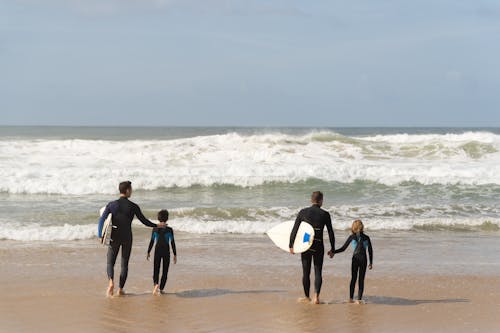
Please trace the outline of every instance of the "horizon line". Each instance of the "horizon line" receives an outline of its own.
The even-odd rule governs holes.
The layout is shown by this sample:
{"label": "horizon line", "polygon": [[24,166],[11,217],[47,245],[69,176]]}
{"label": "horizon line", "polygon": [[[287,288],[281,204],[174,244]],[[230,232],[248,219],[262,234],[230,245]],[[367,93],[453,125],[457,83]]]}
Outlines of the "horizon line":
{"label": "horizon line", "polygon": [[38,125],[31,124],[29,125],[7,124],[0,124],[0,127],[41,127],[52,128],[56,127],[63,128],[215,128],[236,128],[247,129],[258,128],[281,129],[330,129],[337,129],[341,128],[352,129],[375,128],[402,128],[425,129],[429,128],[442,129],[454,128],[461,129],[476,128],[474,129],[488,128],[499,129],[500,125],[492,126],[466,126],[450,125],[446,126],[440,125],[427,125],[429,126],[421,125],[417,126],[403,125],[371,125],[355,126],[351,125],[335,126],[297,126],[275,125],[271,126],[267,125],[111,125],[107,126],[103,125]]}

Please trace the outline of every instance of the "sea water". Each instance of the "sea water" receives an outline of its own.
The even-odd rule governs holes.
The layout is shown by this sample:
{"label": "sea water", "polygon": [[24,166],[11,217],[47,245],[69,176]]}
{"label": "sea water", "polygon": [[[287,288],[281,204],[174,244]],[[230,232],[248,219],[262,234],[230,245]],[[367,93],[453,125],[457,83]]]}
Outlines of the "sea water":
{"label": "sea water", "polygon": [[275,224],[294,219],[299,209],[307,205],[311,191],[320,190],[325,194],[324,208],[331,212],[336,230],[346,230],[356,218],[364,219],[367,231],[378,232],[416,231],[430,234],[436,231],[497,234],[500,227],[500,129],[492,128],[317,128],[103,128],[81,127],[0,127],[0,240],[39,242],[82,240],[95,237],[99,208],[117,197],[117,186],[120,181],[131,180],[134,188],[133,198],[152,220],[157,210],[167,208],[171,213],[171,224],[176,230],[192,234],[262,234]]}

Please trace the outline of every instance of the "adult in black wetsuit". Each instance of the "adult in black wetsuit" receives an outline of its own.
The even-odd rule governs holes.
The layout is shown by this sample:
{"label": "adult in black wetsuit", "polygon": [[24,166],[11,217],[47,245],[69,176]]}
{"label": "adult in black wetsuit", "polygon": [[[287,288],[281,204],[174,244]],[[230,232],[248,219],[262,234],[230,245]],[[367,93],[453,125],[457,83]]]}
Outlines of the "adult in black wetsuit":
{"label": "adult in black wetsuit", "polygon": [[357,220],[353,222],[351,229],[352,233],[341,248],[335,250],[335,253],[344,252],[351,243],[354,250],[352,260],[350,290],[350,302],[353,302],[354,293],[356,281],[359,274],[358,289],[358,303],[361,303],[364,289],[364,282],[367,266],[367,259],[366,252],[368,249],[369,259],[370,263],[368,267],[371,271],[373,262],[373,250],[370,238],[364,233],[364,226],[361,220]]}
{"label": "adult in black wetsuit", "polygon": [[[154,261],[153,280],[154,284],[153,295],[163,294],[167,280],[170,261],[170,246],[172,247],[172,251],[174,255],[173,261],[175,265],[177,261],[177,255],[173,229],[167,226],[164,228],[153,228],[152,234],[147,253],[147,260],[149,260],[151,251],[156,241],[154,257]],[[164,225],[168,220],[169,214],[167,210],[161,210],[158,214],[158,220]],[[160,266],[163,266],[162,273],[161,282],[159,285],[159,280]]]}
{"label": "adult in black wetsuit", "polygon": [[110,243],[108,248],[107,257],[107,273],[109,281],[109,286],[107,292],[108,296],[112,296],[114,291],[114,266],[121,247],[121,269],[118,295],[124,295],[123,289],[128,275],[128,265],[132,247],[132,230],[131,226],[134,215],[145,225],[149,227],[157,227],[157,224],[151,222],[143,215],[138,205],[128,199],[132,193],[132,187],[130,181],[119,183],[120,199],[108,203],[99,221],[98,230],[98,237],[101,237],[102,229],[104,222],[109,214],[112,214],[112,227]]}
{"label": "adult in black wetsuit", "polygon": [[293,245],[301,222],[305,222],[311,224],[315,230],[314,241],[310,249],[301,254],[302,265],[303,269],[303,286],[306,300],[310,300],[310,279],[311,265],[314,260],[315,282],[315,295],[314,304],[320,304],[319,297],[322,284],[322,271],[324,255],[323,232],[326,225],[329,237],[331,249],[328,253],[329,257],[333,257],[333,252],[335,248],[335,239],[330,214],[321,208],[323,201],[323,192],[317,191],[312,193],[311,200],[312,206],[301,210],[298,215],[291,233],[289,246],[290,253],[294,254]]}

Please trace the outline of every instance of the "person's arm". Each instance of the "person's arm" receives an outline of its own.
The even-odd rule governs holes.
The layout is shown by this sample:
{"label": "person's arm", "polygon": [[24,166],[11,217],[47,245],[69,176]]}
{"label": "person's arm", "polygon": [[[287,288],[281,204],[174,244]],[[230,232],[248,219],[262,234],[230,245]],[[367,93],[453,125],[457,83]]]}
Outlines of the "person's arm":
{"label": "person's arm", "polygon": [[155,230],[153,230],[152,233],[150,242],[148,248],[147,254],[147,258],[149,259],[150,253],[154,244],[155,241],[157,237],[157,234]]}
{"label": "person's arm", "polygon": [[369,268],[372,269],[373,259],[373,250],[371,241],[369,237],[367,235],[368,247],[369,259],[370,265],[369,263]]}
{"label": "person's arm", "polygon": [[302,221],[302,211],[300,211],[296,218],[294,226],[292,229],[290,237],[289,245],[290,253],[294,254],[293,249],[293,247],[300,224]]}
{"label": "person's arm", "polygon": [[145,217],[142,212],[139,206],[137,205],[135,205],[135,211],[134,213],[141,223],[149,227],[158,227],[158,225],[152,222]]}
{"label": "person's arm", "polygon": [[331,217],[329,213],[327,213],[327,218],[326,227],[328,232],[331,248],[331,252],[333,253],[335,249],[335,237],[332,225]]}
{"label": "person's arm", "polygon": [[352,241],[353,236],[351,234],[347,239],[343,246],[340,248],[334,251],[334,253],[339,253],[344,252]]}
{"label": "person's arm", "polygon": [[105,221],[110,213],[109,204],[108,204],[105,209],[99,220],[98,225],[98,237],[101,238],[102,238],[102,231],[104,224]]}
{"label": "person's arm", "polygon": [[174,232],[173,229],[169,231],[171,231],[172,238],[171,236],[171,242],[170,240],[172,251],[175,257],[177,255],[176,248],[175,240],[174,236]]}
{"label": "person's arm", "polygon": [[171,232],[172,236],[171,240],[170,244],[171,242],[172,251],[174,255],[174,264],[178,263],[177,262],[177,254],[175,241],[173,229],[171,229]]}

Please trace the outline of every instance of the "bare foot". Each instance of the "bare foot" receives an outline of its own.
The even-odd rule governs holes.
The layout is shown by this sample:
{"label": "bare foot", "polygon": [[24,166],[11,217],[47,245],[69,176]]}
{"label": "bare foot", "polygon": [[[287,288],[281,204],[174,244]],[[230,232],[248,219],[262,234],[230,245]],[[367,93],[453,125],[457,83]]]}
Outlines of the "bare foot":
{"label": "bare foot", "polygon": [[348,303],[352,303],[350,304],[354,303],[354,300],[353,299],[349,299],[348,302]]}
{"label": "bare foot", "polygon": [[125,291],[121,288],[119,288],[117,293],[119,297],[120,296],[124,296],[126,295]]}
{"label": "bare foot", "polygon": [[163,290],[160,290],[160,294],[164,295],[165,294],[167,293]]}
{"label": "bare foot", "polygon": [[312,303],[317,305],[322,303],[320,301],[319,298],[319,297],[316,297],[314,298]]}
{"label": "bare foot", "polygon": [[354,303],[359,304],[365,304],[363,300],[356,300],[356,302]]}
{"label": "bare foot", "polygon": [[155,296],[159,296],[160,294],[159,290],[159,286],[157,283],[154,287],[152,294]]}
{"label": "bare foot", "polygon": [[301,303],[310,303],[311,301],[312,300],[308,297],[302,297],[298,299],[298,302]]}
{"label": "bare foot", "polygon": [[112,297],[114,293],[114,285],[112,281],[110,281],[109,285],[106,292],[106,296],[108,297]]}

